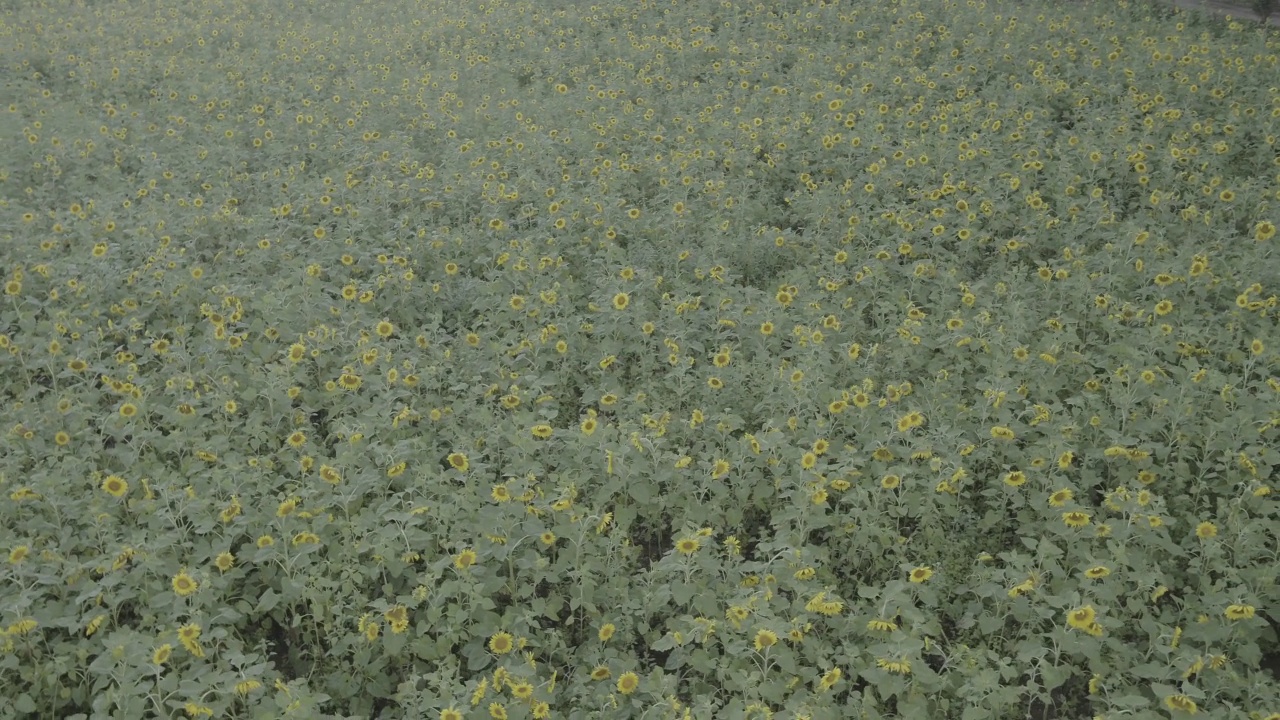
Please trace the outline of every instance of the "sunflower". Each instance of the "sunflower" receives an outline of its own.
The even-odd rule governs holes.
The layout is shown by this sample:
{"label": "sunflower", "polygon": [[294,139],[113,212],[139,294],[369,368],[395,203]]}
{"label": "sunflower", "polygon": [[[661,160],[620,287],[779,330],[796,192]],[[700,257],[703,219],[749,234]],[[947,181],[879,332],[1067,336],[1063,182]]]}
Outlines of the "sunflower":
{"label": "sunflower", "polygon": [[628,294],[624,292],[619,292],[612,297],[612,304],[615,309],[619,311],[624,310],[629,306],[630,298]]}
{"label": "sunflower", "polygon": [[1011,471],[1013,472],[1006,473],[1003,479],[1003,483],[1011,487],[1017,488],[1026,483],[1027,479],[1025,474],[1021,471]]}
{"label": "sunflower", "polygon": [[1074,495],[1072,490],[1064,488],[1056,491],[1050,495],[1048,501],[1051,507],[1061,507],[1073,499]]}
{"label": "sunflower", "polygon": [[601,665],[593,668],[590,674],[591,680],[599,681],[608,680],[611,676],[611,671],[605,666]]}
{"label": "sunflower", "polygon": [[221,572],[226,572],[234,567],[235,559],[234,555],[232,553],[224,551],[217,556],[214,561],[215,567]]}
{"label": "sunflower", "polygon": [[535,438],[542,439],[547,439],[551,437],[553,433],[553,429],[550,425],[544,424],[539,424],[531,427],[531,433]]}
{"label": "sunflower", "polygon": [[700,541],[695,537],[688,537],[677,540],[675,547],[678,553],[688,556],[695,554],[700,549]]}
{"label": "sunflower", "polygon": [[488,644],[489,650],[496,654],[505,654],[511,652],[514,647],[514,643],[512,635],[506,632],[497,632],[489,638]]}
{"label": "sunflower", "polygon": [[1086,526],[1090,523],[1091,517],[1089,514],[1081,511],[1072,511],[1063,513],[1062,517],[1064,524],[1071,528],[1076,529],[1082,528]]}
{"label": "sunflower", "polygon": [[640,681],[638,675],[633,672],[624,672],[618,679],[616,685],[618,691],[624,695],[628,695],[635,692],[639,685]]}
{"label": "sunflower", "polygon": [[465,570],[475,564],[477,560],[477,555],[474,550],[467,548],[455,555],[453,560],[455,567],[461,570]]}
{"label": "sunflower", "polygon": [[753,645],[757,652],[761,652],[777,643],[778,639],[777,634],[770,630],[765,629],[759,629],[756,633],[754,638]]}
{"label": "sunflower", "polygon": [[187,648],[187,652],[195,653],[196,651],[191,649],[194,647],[198,648],[198,642],[200,642],[200,626],[196,623],[189,623],[178,628],[178,641],[182,643],[182,647]]}
{"label": "sunflower", "polygon": [[101,486],[104,491],[113,496],[119,498],[124,496],[128,491],[129,487],[127,482],[121,477],[117,475],[108,475]]}
{"label": "sunflower", "polygon": [[1036,583],[1034,579],[1028,579],[1009,589],[1007,593],[1010,598],[1015,598],[1029,593],[1035,589]]}
{"label": "sunflower", "polygon": [[1183,712],[1190,714],[1194,714],[1198,712],[1198,706],[1192,699],[1185,695],[1179,694],[1175,694],[1165,697],[1164,703],[1168,709]]}
{"label": "sunflower", "polygon": [[898,625],[893,621],[877,618],[867,621],[867,629],[873,632],[880,632],[885,633],[892,632],[898,629]]}
{"label": "sunflower", "polygon": [[1228,606],[1224,612],[1224,616],[1231,621],[1236,621],[1253,618],[1256,613],[1256,607],[1245,604],[1233,604]]}
{"label": "sunflower", "polygon": [[181,570],[177,575],[172,578],[171,584],[175,593],[180,596],[188,596],[194,593],[198,588],[198,582],[188,574],[185,570]]}
{"label": "sunflower", "polygon": [[931,567],[927,566],[918,566],[911,571],[909,577],[910,582],[918,584],[926,582],[932,577],[934,573]]}
{"label": "sunflower", "polygon": [[86,637],[90,637],[98,631],[108,616],[104,613],[96,616],[87,624],[84,630]]}
{"label": "sunflower", "polygon": [[1068,625],[1073,628],[1080,629],[1087,629],[1096,622],[1096,612],[1090,604],[1068,611],[1067,619]]}
{"label": "sunflower", "polygon": [[907,675],[911,674],[911,666],[909,660],[904,659],[896,660],[891,660],[880,658],[876,659],[876,666],[890,673],[902,675]]}
{"label": "sunflower", "polygon": [[166,643],[159,646],[153,651],[152,662],[156,665],[163,665],[168,662],[172,654],[173,648],[171,644]]}

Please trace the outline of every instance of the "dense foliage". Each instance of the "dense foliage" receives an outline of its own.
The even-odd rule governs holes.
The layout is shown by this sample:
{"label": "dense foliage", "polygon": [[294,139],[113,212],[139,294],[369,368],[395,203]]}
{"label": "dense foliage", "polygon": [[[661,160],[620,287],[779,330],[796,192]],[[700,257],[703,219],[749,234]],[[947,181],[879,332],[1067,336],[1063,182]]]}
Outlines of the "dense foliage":
{"label": "dense foliage", "polygon": [[0,717],[765,718],[1280,718],[1277,457],[1280,417],[1277,238],[1280,36],[1257,26],[1120,3],[635,1],[622,3],[248,0],[92,2],[45,0],[0,9],[0,283],[0,588]]}

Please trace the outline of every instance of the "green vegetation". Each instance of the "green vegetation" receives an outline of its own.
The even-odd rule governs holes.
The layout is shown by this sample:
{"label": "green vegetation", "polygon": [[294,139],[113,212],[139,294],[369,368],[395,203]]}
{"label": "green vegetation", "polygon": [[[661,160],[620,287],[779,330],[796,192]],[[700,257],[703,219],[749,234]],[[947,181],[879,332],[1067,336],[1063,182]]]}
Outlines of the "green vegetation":
{"label": "green vegetation", "polygon": [[1270,17],[1276,13],[1277,9],[1280,9],[1280,0],[1250,0],[1249,7],[1258,17],[1262,23],[1267,22]]}
{"label": "green vegetation", "polygon": [[1278,407],[1279,37],[1262,27],[1130,3],[657,1],[603,2],[43,1],[0,9],[0,274],[0,679],[0,718],[961,718],[1280,718]]}

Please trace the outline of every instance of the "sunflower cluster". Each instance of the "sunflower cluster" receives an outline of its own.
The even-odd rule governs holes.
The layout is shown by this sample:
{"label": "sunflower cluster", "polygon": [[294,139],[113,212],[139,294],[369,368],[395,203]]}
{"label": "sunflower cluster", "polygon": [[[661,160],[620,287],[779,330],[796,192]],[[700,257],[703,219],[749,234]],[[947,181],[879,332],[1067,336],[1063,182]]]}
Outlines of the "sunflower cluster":
{"label": "sunflower cluster", "polygon": [[393,0],[365,4],[217,1],[194,12],[155,0],[72,10],[54,3],[23,4],[5,16],[0,61],[13,79],[0,115],[17,132],[0,163],[0,404],[3,570],[19,592],[0,601],[1,668],[19,713],[147,715],[160,705],[187,716],[563,717],[589,709],[615,717],[836,717],[855,701],[867,712],[941,717],[957,706],[1007,716],[1081,679],[1063,714],[1280,712],[1280,695],[1255,660],[1276,650],[1264,623],[1280,599],[1268,543],[1275,515],[1277,203],[1280,199],[1280,93],[1267,84],[1280,62],[1280,40],[1237,22],[1162,14],[1125,0],[1109,7],[956,0],[552,4],[503,0],[473,7]]}

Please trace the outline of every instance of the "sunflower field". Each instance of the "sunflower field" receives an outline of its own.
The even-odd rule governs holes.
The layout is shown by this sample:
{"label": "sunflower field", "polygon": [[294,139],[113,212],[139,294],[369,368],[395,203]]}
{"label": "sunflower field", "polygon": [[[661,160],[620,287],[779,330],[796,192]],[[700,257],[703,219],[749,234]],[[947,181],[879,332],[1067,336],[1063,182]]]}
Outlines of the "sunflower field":
{"label": "sunflower field", "polygon": [[183,718],[986,720],[1094,718],[1280,720],[1280,308],[1280,37],[1274,29],[1130,0],[1052,4],[1037,0],[481,0],[472,4],[431,0],[34,0],[0,8],[0,719]]}

